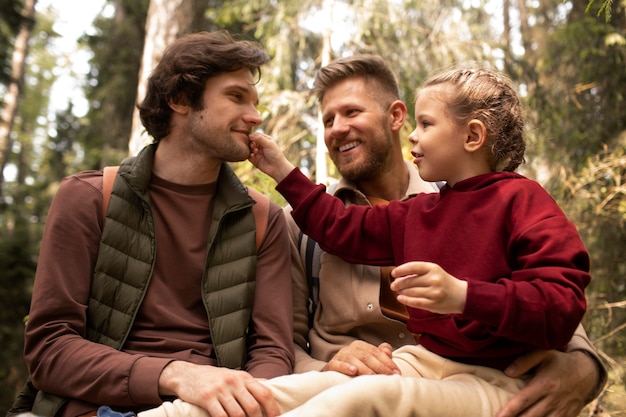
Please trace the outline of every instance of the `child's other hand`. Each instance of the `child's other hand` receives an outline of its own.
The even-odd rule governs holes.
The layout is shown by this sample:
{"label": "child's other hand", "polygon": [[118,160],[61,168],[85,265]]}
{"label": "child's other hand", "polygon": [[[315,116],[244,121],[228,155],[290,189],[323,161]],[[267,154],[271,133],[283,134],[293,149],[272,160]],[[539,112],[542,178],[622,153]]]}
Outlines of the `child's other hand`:
{"label": "child's other hand", "polygon": [[467,282],[459,279],[449,274],[438,265],[433,263],[416,261],[405,263],[393,269],[391,274],[395,279],[391,284],[391,289],[397,293],[397,301],[408,306],[442,314],[459,314],[464,312],[467,294]]}
{"label": "child's other hand", "polygon": [[251,152],[248,160],[262,171],[279,182],[285,177],[294,169],[294,165],[289,162],[285,157],[275,141],[269,136],[260,132],[254,132],[249,135]]}

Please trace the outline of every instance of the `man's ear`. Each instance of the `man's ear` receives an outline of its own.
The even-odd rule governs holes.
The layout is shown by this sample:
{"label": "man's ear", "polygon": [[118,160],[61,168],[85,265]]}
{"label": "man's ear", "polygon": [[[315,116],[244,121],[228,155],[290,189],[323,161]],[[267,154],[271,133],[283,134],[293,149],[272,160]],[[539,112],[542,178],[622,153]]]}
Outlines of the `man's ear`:
{"label": "man's ear", "polygon": [[466,151],[471,152],[475,152],[480,149],[484,146],[487,140],[487,131],[486,127],[483,122],[477,119],[473,119],[467,124],[466,131],[467,137],[464,144]]}
{"label": "man's ear", "polygon": [[171,100],[167,102],[169,106],[175,113],[181,114],[185,114],[190,110],[189,106],[182,101],[180,103],[173,100]]}
{"label": "man's ear", "polygon": [[399,131],[405,123],[407,112],[407,108],[405,104],[399,100],[395,100],[391,105],[389,109],[389,113],[390,125],[392,131]]}

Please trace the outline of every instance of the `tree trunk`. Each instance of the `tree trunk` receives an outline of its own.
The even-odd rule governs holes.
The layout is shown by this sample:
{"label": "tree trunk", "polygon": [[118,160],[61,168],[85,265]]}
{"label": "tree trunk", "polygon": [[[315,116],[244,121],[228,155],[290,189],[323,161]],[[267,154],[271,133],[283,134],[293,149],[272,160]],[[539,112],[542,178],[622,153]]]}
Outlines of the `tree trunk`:
{"label": "tree trunk", "polygon": [[[315,170],[316,176],[315,181],[318,183],[328,184],[328,178],[327,155],[327,150],[324,139],[324,129],[320,128],[318,131],[316,141],[316,161]],[[333,60],[331,41],[333,33],[333,29],[332,25],[328,25],[323,34],[321,55],[320,59],[322,68],[327,65]],[[334,0],[324,0],[323,7],[328,13],[327,17],[329,22],[333,22],[333,13],[335,4]],[[318,116],[319,126],[324,126],[321,113],[321,111]]]}
{"label": "tree trunk", "polygon": [[[192,32],[198,28],[203,20],[203,16],[206,9],[206,2],[199,0],[151,0],[146,23],[146,36],[138,83],[137,98],[138,104],[143,98],[146,91],[146,81],[152,70],[158,62],[165,47],[181,35]],[[138,111],[135,106],[133,117],[129,148],[130,154],[134,155],[152,140],[145,132],[140,120]]]}
{"label": "tree trunk", "polygon": [[0,200],[3,196],[4,177],[2,174],[7,162],[8,156],[12,146],[11,134],[21,92],[21,87],[23,80],[25,62],[28,50],[28,45],[34,23],[35,7],[36,0],[26,0],[24,6],[22,14],[23,20],[18,34],[15,41],[15,45],[12,58],[11,73],[11,81],[4,97],[0,122]]}

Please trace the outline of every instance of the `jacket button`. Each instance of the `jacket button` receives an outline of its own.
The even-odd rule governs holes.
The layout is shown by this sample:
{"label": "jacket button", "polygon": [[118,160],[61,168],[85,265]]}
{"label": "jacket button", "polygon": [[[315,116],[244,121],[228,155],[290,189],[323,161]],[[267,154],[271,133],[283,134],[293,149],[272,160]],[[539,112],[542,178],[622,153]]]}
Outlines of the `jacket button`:
{"label": "jacket button", "polygon": [[374,306],[373,303],[368,303],[367,306],[367,310],[371,310],[369,311],[373,310]]}

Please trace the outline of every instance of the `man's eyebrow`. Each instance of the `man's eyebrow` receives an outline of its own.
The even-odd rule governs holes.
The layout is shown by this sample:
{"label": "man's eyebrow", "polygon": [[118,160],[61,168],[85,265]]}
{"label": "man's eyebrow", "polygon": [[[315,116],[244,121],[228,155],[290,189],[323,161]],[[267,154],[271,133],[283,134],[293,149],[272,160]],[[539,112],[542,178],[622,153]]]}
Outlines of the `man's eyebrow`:
{"label": "man's eyebrow", "polygon": [[[224,87],[224,90],[236,90],[241,92],[247,95],[254,95],[254,89],[252,88],[253,84],[248,84],[244,85],[239,83],[232,83],[234,84],[229,84]],[[255,101],[255,105],[256,107],[259,103],[258,94],[257,97]]]}

